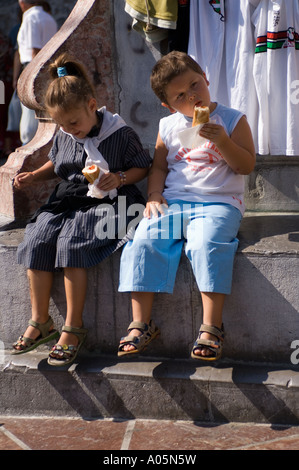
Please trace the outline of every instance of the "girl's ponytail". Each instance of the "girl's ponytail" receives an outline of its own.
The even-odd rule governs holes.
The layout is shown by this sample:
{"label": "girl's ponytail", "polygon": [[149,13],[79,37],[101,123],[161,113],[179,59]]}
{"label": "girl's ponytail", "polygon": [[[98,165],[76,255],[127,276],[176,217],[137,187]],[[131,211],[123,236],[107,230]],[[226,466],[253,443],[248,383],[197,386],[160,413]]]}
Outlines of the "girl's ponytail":
{"label": "girl's ponytail", "polygon": [[96,98],[95,90],[82,64],[74,60],[66,54],[61,54],[49,67],[49,73],[51,81],[45,96],[45,108],[54,108],[58,106],[64,110],[68,110],[80,106],[83,102],[87,102],[92,98]]}

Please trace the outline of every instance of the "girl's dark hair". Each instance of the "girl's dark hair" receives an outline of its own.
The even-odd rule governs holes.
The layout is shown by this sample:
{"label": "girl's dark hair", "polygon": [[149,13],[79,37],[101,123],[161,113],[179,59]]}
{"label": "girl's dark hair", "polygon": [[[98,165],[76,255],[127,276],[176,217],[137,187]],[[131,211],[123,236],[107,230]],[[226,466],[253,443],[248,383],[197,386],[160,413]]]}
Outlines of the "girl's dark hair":
{"label": "girl's dark hair", "polygon": [[[57,106],[66,111],[79,106],[83,103],[87,103],[92,98],[96,98],[95,89],[90,81],[83,65],[80,63],[74,60],[67,54],[61,54],[49,67],[49,73],[52,80],[45,95],[45,108],[53,108]],[[58,76],[58,70],[63,69],[64,73],[64,76]]]}
{"label": "girl's dark hair", "polygon": [[176,77],[184,73],[189,69],[191,69],[199,74],[203,75],[203,71],[197,62],[193,59],[187,54],[183,52],[177,51],[173,51],[168,54],[162,57],[155,65],[152,70],[152,73],[150,79],[152,88],[154,92],[161,102],[168,104],[165,90],[170,81]]}

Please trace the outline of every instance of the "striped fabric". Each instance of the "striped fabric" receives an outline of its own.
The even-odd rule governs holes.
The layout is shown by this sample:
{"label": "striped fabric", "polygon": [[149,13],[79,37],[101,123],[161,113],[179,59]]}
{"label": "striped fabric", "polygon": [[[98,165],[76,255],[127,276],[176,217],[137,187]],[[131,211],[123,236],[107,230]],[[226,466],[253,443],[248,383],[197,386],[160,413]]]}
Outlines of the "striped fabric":
{"label": "striped fabric", "polygon": [[292,29],[294,28],[289,28],[288,30],[275,32],[267,32],[267,35],[257,37],[255,53],[267,52],[268,49],[277,50],[287,46],[288,42],[293,45],[296,50],[299,50],[299,34]]}
{"label": "striped fabric", "polygon": [[[131,236],[122,231],[123,235],[120,239],[117,234],[120,229],[116,230],[116,235],[114,240],[111,236],[104,238],[97,235],[104,233],[107,225],[116,227],[120,219],[126,226],[134,218],[127,215],[127,208],[132,204],[136,203],[145,204],[140,192],[135,185],[125,185],[118,192],[119,196],[125,196],[125,198],[118,197],[107,212],[99,214],[99,206],[90,207],[78,210],[70,210],[65,213],[55,214],[45,211],[39,214],[35,222],[27,225],[23,242],[18,246],[17,258],[18,262],[28,268],[51,272],[66,267],[86,268],[96,265],[123,245]],[[133,167],[145,168],[150,165],[151,159],[148,152],[144,150],[136,133],[127,126],[120,129],[101,143],[99,149],[108,163],[111,172],[125,171]],[[83,144],[76,142],[69,136],[58,130],[49,157],[54,164],[56,174],[64,180],[88,185],[81,172],[85,165],[86,155],[83,148]],[[122,204],[118,203],[122,199]]]}

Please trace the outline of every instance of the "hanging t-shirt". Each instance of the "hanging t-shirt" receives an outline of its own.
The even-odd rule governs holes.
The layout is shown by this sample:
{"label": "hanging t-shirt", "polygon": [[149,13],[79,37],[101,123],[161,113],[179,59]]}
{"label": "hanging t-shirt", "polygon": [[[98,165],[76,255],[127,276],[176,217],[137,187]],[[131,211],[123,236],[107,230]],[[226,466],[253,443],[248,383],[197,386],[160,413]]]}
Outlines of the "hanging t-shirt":
{"label": "hanging t-shirt", "polygon": [[[245,210],[243,198],[244,188],[244,176],[234,173],[223,158],[215,144],[207,140],[198,147],[192,148],[182,147],[178,133],[185,129],[192,128],[192,120],[178,112],[167,117],[161,119],[159,129],[160,135],[168,151],[167,161],[169,172],[166,179],[163,195],[167,200],[179,199],[187,201],[202,202],[214,202],[231,204],[239,209],[243,215]],[[231,135],[243,114],[236,110],[218,104],[210,116],[211,121],[223,126],[229,136]]]}
{"label": "hanging t-shirt", "polygon": [[254,142],[257,150],[257,123],[258,109],[256,89],[253,74],[254,52],[255,48],[254,29],[251,20],[254,9],[252,3],[258,0],[239,0],[237,6],[235,0],[225,0],[226,15],[225,30],[225,49],[224,54],[225,68],[225,77],[221,74],[221,79],[226,85],[228,101],[224,103],[228,106],[239,110],[245,114],[252,132]]}
{"label": "hanging t-shirt", "polygon": [[188,53],[197,61],[205,72],[210,83],[209,87],[212,101],[220,102],[227,106],[237,109],[246,115],[252,131],[254,141],[257,148],[257,100],[252,70],[253,66],[255,45],[253,28],[251,17],[258,0],[224,0],[213,1],[190,2],[190,29]]}
{"label": "hanging t-shirt", "polygon": [[258,153],[276,155],[299,155],[298,123],[299,119],[299,105],[294,88],[298,87],[299,71],[299,0],[261,0],[252,17],[255,28],[256,46],[253,71],[259,106],[258,119]]}
{"label": "hanging t-shirt", "polygon": [[224,0],[212,1],[190,1],[190,26],[188,53],[192,57],[197,61],[206,74],[207,78],[210,82],[210,92],[212,101],[218,101],[224,103],[223,99],[219,98],[221,64],[223,55],[225,26],[224,20],[225,16]]}

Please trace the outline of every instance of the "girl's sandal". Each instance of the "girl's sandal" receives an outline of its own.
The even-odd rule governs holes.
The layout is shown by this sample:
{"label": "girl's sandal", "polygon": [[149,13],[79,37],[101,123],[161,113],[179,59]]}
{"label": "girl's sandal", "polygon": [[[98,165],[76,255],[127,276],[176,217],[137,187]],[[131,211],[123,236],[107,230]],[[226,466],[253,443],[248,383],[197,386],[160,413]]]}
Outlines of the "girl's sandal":
{"label": "girl's sandal", "polygon": [[[213,326],[207,325],[201,325],[198,337],[194,344],[192,349],[191,356],[194,359],[208,361],[216,361],[221,357],[224,338],[224,332],[222,324],[222,329]],[[218,341],[209,340],[205,339],[200,339],[203,332],[209,333],[217,337]],[[199,354],[195,354],[195,351],[201,351],[202,348],[209,349],[212,353],[212,355],[206,356]]]}
{"label": "girl's sandal", "polygon": [[53,346],[52,350],[49,355],[48,362],[50,365],[59,367],[61,366],[70,365],[76,358],[80,348],[85,340],[88,330],[84,328],[78,328],[70,326],[63,326],[62,332],[66,332],[71,333],[77,336],[79,340],[77,346],[71,345],[61,345],[57,344]]}
{"label": "girl's sandal", "polygon": [[28,325],[32,326],[40,331],[40,334],[35,340],[25,336],[21,335],[17,341],[13,345],[14,350],[12,352],[13,355],[26,353],[33,350],[42,344],[46,343],[59,337],[59,332],[53,328],[54,323],[50,315],[48,321],[42,324],[34,321],[33,319],[29,320]]}
{"label": "girl's sandal", "polygon": [[[142,322],[134,321],[130,323],[128,330],[129,334],[132,329],[137,329],[141,331],[141,335],[139,336],[129,335],[125,337],[121,338],[120,344],[118,350],[118,356],[123,356],[132,354],[136,354],[142,352],[150,342],[160,334],[160,331],[153,321],[152,319],[148,324]],[[126,345],[130,345],[134,347],[134,349],[127,351],[123,350]]]}

